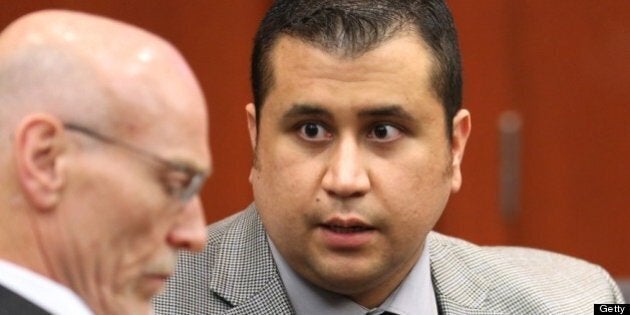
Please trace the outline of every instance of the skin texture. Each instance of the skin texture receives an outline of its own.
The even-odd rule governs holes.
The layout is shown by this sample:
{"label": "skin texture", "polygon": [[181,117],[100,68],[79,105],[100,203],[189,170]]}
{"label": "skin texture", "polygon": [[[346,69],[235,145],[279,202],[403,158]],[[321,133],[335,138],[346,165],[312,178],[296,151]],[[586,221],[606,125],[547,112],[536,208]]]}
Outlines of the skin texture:
{"label": "skin texture", "polygon": [[211,172],[211,157],[208,144],[208,125],[205,101],[196,79],[181,55],[166,41],[133,26],[100,17],[68,11],[41,11],[20,18],[0,34],[0,130],[3,135],[11,135],[10,140],[0,144],[0,164],[3,174],[0,195],[0,258],[28,268],[73,289],[96,314],[150,314],[150,298],[161,289],[166,278],[173,272],[178,250],[201,250],[205,242],[203,209],[198,195],[185,203],[169,193],[169,187],[180,185],[185,175],[116,145],[107,144],[63,127],[64,122],[78,124],[151,153],[169,161],[181,163],[207,174]]}
{"label": "skin texture", "polygon": [[359,57],[345,57],[330,53],[288,36],[279,39],[271,54],[274,81],[262,110],[258,130],[253,103],[246,106],[251,140],[257,156],[250,177],[257,206],[270,238],[291,267],[304,278],[320,287],[346,296],[367,308],[381,304],[404,278],[419,258],[427,235],[441,215],[451,192],[456,192],[461,184],[460,165],[471,126],[469,111],[460,110],[454,119],[454,131],[451,145],[446,137],[443,108],[431,87],[429,77],[431,64],[429,52],[416,34],[402,33]]}

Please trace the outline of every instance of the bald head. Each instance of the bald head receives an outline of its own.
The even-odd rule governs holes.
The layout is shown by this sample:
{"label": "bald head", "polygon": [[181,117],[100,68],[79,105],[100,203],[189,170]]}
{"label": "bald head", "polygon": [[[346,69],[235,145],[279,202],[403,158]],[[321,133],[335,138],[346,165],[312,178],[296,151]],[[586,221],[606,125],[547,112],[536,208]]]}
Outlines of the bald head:
{"label": "bald head", "polygon": [[[0,140],[0,192],[0,259],[23,266],[71,289],[97,314],[149,314],[150,300],[173,270],[178,249],[201,250],[205,241],[204,218],[198,192],[211,167],[206,106],[202,92],[189,66],[174,47],[159,37],[131,25],[105,18],[82,13],[54,10],[31,13],[17,20],[0,33],[0,136]],[[46,309],[51,313],[66,313],[67,309]]]}
{"label": "bald head", "polygon": [[137,125],[141,122],[126,122],[125,117],[133,114],[138,109],[149,113],[161,110],[156,103],[142,102],[143,108],[131,108],[140,105],[137,98],[154,99],[160,98],[148,90],[156,88],[150,84],[160,84],[159,79],[167,77],[177,77],[190,88],[195,89],[198,98],[202,97],[196,81],[183,58],[168,42],[135,26],[102,17],[76,12],[57,10],[47,10],[29,14],[20,18],[7,27],[0,35],[0,119],[3,127],[13,127],[16,120],[28,112],[41,111],[56,115],[65,120],[86,122],[100,125],[104,128]]}

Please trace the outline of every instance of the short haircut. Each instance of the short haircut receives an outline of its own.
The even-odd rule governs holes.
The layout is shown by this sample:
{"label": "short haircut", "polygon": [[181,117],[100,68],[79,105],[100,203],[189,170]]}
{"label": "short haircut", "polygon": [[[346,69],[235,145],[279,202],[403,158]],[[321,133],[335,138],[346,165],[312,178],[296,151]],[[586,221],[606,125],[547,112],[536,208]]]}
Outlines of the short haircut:
{"label": "short haircut", "polygon": [[418,34],[432,55],[431,83],[437,98],[441,101],[444,108],[448,137],[452,136],[452,119],[461,107],[462,97],[462,85],[461,64],[456,29],[450,12],[443,0],[276,0],[266,14],[256,34],[251,63],[251,80],[256,113],[257,125],[260,120],[262,107],[274,81],[270,55],[280,36],[285,35],[304,41],[328,52],[350,57],[357,57],[377,47],[401,32],[410,30]]}

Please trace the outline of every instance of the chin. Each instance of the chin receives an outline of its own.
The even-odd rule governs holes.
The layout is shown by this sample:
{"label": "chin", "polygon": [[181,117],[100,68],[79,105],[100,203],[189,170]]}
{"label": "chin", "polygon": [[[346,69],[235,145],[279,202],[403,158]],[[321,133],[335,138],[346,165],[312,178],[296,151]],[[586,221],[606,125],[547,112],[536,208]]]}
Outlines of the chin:
{"label": "chin", "polygon": [[130,304],[123,306],[124,311],[120,314],[139,315],[146,315],[153,314],[153,309],[152,305],[150,301],[135,301],[137,302],[129,303]]}
{"label": "chin", "polygon": [[316,282],[319,282],[321,286],[331,291],[341,294],[347,295],[357,293],[357,288],[364,288],[369,286],[377,279],[382,278],[382,276],[378,271],[381,269],[373,267],[357,267],[356,265],[348,264],[344,264],[342,265],[330,266],[327,268],[315,272]]}
{"label": "chin", "polygon": [[153,314],[153,308],[152,299],[154,292],[149,292],[144,288],[135,288],[135,290],[130,289],[123,294],[119,294],[116,298],[116,303],[118,303],[118,309],[122,310],[119,312],[115,312],[115,314],[144,315]]}

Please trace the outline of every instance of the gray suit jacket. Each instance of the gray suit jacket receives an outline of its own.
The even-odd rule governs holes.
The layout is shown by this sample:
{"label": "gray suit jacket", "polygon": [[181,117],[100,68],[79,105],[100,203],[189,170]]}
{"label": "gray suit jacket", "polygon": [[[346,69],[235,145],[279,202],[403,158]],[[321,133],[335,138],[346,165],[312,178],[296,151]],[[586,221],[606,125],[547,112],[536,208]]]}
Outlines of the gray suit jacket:
{"label": "gray suit jacket", "polygon": [[[601,267],[570,257],[538,250],[508,247],[480,247],[464,241],[432,232],[427,239],[430,256],[432,277],[439,309],[442,314],[593,314],[593,303],[623,303],[623,299],[615,283]],[[199,254],[183,254],[179,261],[176,273],[169,281],[165,292],[155,299],[156,314],[295,314],[275,266],[261,221],[254,207],[245,210],[210,226],[208,230],[208,242],[204,251]]]}

